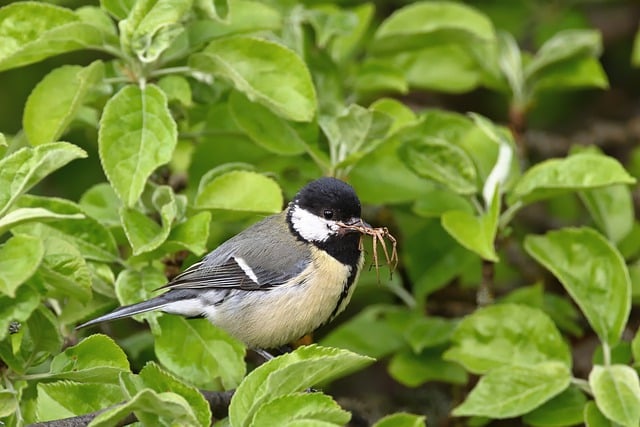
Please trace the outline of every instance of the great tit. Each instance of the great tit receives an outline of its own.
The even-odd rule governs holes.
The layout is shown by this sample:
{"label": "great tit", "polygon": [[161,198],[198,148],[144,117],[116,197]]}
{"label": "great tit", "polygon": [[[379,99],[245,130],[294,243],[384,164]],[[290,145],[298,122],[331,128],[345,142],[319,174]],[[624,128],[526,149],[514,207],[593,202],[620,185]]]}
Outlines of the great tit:
{"label": "great tit", "polygon": [[177,276],[166,285],[167,292],[149,300],[117,309],[110,313],[84,323],[79,328],[155,310],[190,317],[204,317],[267,358],[269,354],[265,350],[283,346],[313,331],[343,311],[350,299],[363,264],[363,254],[360,248],[360,234],[343,225],[370,226],[361,220],[361,204],[353,188],[338,179],[325,177],[313,181],[300,190],[283,212],[267,217],[228,240]]}

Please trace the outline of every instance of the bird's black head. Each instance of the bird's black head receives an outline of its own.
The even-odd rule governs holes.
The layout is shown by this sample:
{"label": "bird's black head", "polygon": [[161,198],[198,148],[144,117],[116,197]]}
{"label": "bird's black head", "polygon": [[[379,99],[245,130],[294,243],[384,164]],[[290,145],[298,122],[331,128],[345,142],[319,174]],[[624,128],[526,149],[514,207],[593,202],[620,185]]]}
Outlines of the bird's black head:
{"label": "bird's black head", "polygon": [[358,243],[360,236],[356,233],[347,231],[339,224],[356,224],[361,223],[361,204],[353,188],[344,182],[334,178],[324,177],[310,183],[300,190],[288,207],[287,218],[291,230],[301,239],[312,243],[328,252],[336,258],[349,258],[349,262],[354,258],[359,257]]}
{"label": "bird's black head", "polygon": [[293,203],[299,207],[321,218],[328,220],[347,222],[355,218],[360,218],[361,212],[361,207],[360,202],[353,188],[344,182],[335,178],[327,177],[323,177],[312,182],[301,189],[295,197]]}

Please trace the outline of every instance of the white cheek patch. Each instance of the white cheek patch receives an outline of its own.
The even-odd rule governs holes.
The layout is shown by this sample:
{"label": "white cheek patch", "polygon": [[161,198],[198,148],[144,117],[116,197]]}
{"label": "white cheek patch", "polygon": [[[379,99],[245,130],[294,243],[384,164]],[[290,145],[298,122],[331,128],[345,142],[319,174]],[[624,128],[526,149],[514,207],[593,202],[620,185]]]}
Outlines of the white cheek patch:
{"label": "white cheek patch", "polygon": [[339,227],[334,221],[324,219],[305,210],[296,205],[293,208],[291,215],[291,222],[293,227],[305,240],[310,241],[323,242],[332,236],[336,235]]}
{"label": "white cheek patch", "polygon": [[244,259],[240,257],[233,257],[233,258],[238,265],[243,271],[254,283],[259,284],[258,278],[250,266],[246,263]]}

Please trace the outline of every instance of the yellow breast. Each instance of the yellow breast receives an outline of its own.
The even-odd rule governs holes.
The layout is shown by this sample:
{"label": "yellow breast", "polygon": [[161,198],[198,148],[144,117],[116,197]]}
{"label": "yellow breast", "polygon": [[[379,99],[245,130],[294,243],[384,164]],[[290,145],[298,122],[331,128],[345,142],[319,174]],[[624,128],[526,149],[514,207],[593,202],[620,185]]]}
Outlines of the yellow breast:
{"label": "yellow breast", "polygon": [[[332,313],[338,314],[345,308],[355,287],[356,278],[345,296],[340,300],[351,273],[351,267],[344,265],[323,251],[312,248],[312,263],[305,269],[297,279],[264,291],[239,291],[233,295],[213,312],[208,314],[208,318],[215,324],[253,348],[272,348],[284,345],[314,330],[330,319]],[[362,262],[362,257],[358,269],[358,273]],[[336,308],[339,301],[341,306]]]}

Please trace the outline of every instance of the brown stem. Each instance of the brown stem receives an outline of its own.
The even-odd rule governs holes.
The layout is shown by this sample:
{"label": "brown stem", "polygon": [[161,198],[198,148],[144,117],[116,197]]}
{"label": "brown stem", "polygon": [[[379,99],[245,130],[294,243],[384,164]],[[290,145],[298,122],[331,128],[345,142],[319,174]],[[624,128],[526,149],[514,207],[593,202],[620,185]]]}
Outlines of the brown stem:
{"label": "brown stem", "polygon": [[481,307],[489,305],[493,302],[494,298],[493,294],[493,290],[495,271],[495,266],[493,262],[485,260],[483,260],[482,265],[482,280],[479,287],[476,298],[478,307]]}
{"label": "brown stem", "polygon": [[527,149],[524,137],[527,125],[526,120],[526,113],[524,109],[513,106],[512,105],[509,110],[509,127],[514,137],[518,150],[519,159],[525,159],[527,155]]}

